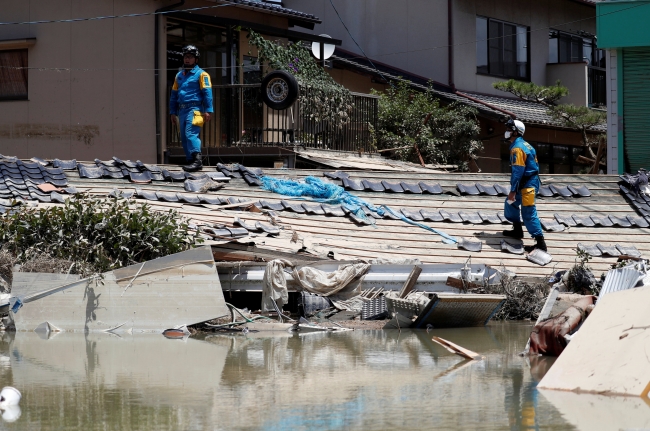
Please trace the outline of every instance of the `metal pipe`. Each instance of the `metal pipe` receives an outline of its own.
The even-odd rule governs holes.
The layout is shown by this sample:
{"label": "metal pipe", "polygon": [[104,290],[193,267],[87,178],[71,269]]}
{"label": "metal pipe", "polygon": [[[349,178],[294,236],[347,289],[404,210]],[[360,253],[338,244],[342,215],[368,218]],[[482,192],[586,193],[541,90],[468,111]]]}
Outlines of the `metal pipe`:
{"label": "metal pipe", "polygon": [[156,141],[157,163],[161,163],[166,162],[162,153],[162,148],[161,131],[162,127],[160,107],[160,92],[159,88],[160,84],[160,58],[159,51],[160,45],[159,34],[160,26],[159,22],[161,18],[159,14],[173,9],[184,4],[186,0],[181,0],[181,1],[172,5],[160,8],[155,11],[154,19],[155,23],[154,38],[154,42],[155,46],[154,51],[154,70],[155,102],[156,130]]}

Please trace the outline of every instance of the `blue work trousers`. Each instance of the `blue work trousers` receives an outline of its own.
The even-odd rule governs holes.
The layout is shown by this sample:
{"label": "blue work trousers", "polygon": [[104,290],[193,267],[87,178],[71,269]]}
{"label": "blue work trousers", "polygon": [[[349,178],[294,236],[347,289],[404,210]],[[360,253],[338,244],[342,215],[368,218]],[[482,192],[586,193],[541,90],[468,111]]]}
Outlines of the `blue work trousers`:
{"label": "blue work trousers", "polygon": [[530,180],[521,190],[517,191],[514,204],[510,204],[506,201],[504,205],[504,214],[506,219],[513,223],[522,221],[530,235],[534,237],[543,236],[543,232],[536,208],[535,203],[535,199],[540,185],[538,177]]}
{"label": "blue work trousers", "polygon": [[201,152],[201,142],[199,136],[202,127],[193,124],[196,109],[189,108],[187,109],[181,109],[178,116],[180,125],[180,131],[182,146],[188,161],[192,161],[192,154]]}

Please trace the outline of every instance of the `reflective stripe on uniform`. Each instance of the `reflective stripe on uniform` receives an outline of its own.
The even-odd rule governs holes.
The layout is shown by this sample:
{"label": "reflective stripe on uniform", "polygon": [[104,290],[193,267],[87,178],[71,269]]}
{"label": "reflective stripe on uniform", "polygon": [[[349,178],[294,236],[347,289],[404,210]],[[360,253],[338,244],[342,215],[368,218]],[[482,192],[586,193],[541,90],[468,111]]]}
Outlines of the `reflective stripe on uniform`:
{"label": "reflective stripe on uniform", "polygon": [[511,151],[511,164],[514,166],[525,166],[526,158],[526,156],[523,150],[519,148],[513,148]]}
{"label": "reflective stripe on uniform", "polygon": [[211,88],[211,83],[209,74],[205,72],[201,73],[200,82],[201,89]]}
{"label": "reflective stripe on uniform", "polygon": [[522,202],[522,206],[527,207],[534,206],[535,204],[535,193],[536,195],[535,188],[530,187],[532,188],[523,188],[521,191]]}

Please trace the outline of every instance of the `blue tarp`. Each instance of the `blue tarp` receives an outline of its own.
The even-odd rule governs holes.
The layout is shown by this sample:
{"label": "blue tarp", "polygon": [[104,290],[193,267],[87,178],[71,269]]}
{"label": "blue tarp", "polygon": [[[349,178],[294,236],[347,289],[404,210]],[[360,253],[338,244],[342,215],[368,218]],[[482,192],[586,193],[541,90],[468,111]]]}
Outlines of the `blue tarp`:
{"label": "blue tarp", "polygon": [[311,176],[306,177],[303,182],[287,179],[281,179],[265,176],[261,178],[263,188],[269,191],[287,196],[302,198],[309,198],[317,202],[332,204],[341,204],[347,209],[353,212],[358,218],[369,220],[374,224],[374,220],[368,219],[363,208],[364,207],[381,217],[388,211],[396,217],[407,223],[430,231],[443,237],[443,242],[450,244],[458,243],[457,239],[424,224],[416,222],[410,219],[386,206],[377,207],[350,193],[343,188],[337,185],[325,182],[318,178]]}

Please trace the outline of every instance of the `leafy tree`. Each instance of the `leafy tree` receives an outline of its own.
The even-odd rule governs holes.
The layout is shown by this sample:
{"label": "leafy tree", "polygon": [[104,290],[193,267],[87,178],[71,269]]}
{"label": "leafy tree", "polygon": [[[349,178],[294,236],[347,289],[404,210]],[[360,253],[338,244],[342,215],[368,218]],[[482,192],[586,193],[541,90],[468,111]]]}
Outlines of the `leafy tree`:
{"label": "leafy tree", "polygon": [[312,56],[310,51],[301,44],[293,43],[284,44],[279,41],[273,41],[266,39],[253,30],[249,30],[249,44],[256,47],[258,51],[258,61],[264,68],[264,64],[274,70],[281,70],[291,73],[296,79],[300,87],[300,98],[303,106],[308,116],[317,121],[329,121],[337,125],[342,126],[350,120],[350,116],[353,106],[352,96],[349,90],[337,83],[316,61]]}
{"label": "leafy tree", "polygon": [[[512,79],[507,81],[493,83],[493,87],[499,90],[510,93],[524,100],[536,102],[545,106],[549,115],[564,126],[579,131],[582,136],[582,142],[587,148],[595,163],[591,170],[593,174],[598,172],[599,159],[592,147],[604,144],[605,135],[601,134],[595,136],[588,134],[589,129],[602,124],[606,121],[606,114],[589,108],[585,106],[577,106],[573,104],[558,104],[559,100],[569,94],[569,90],[558,81],[552,86],[542,86],[531,83],[522,82]],[[601,148],[601,157],[603,157],[602,151],[605,148]]]}
{"label": "leafy tree", "polygon": [[378,126],[376,130],[372,130],[373,138],[378,149],[386,149],[397,148],[396,154],[400,160],[419,163],[419,152],[426,164],[451,164],[458,165],[460,170],[469,170],[469,163],[483,147],[481,142],[478,138],[479,128],[475,109],[463,104],[454,104],[442,107],[432,91],[414,91],[407,82],[401,81],[383,93],[373,92],[379,96]]}

